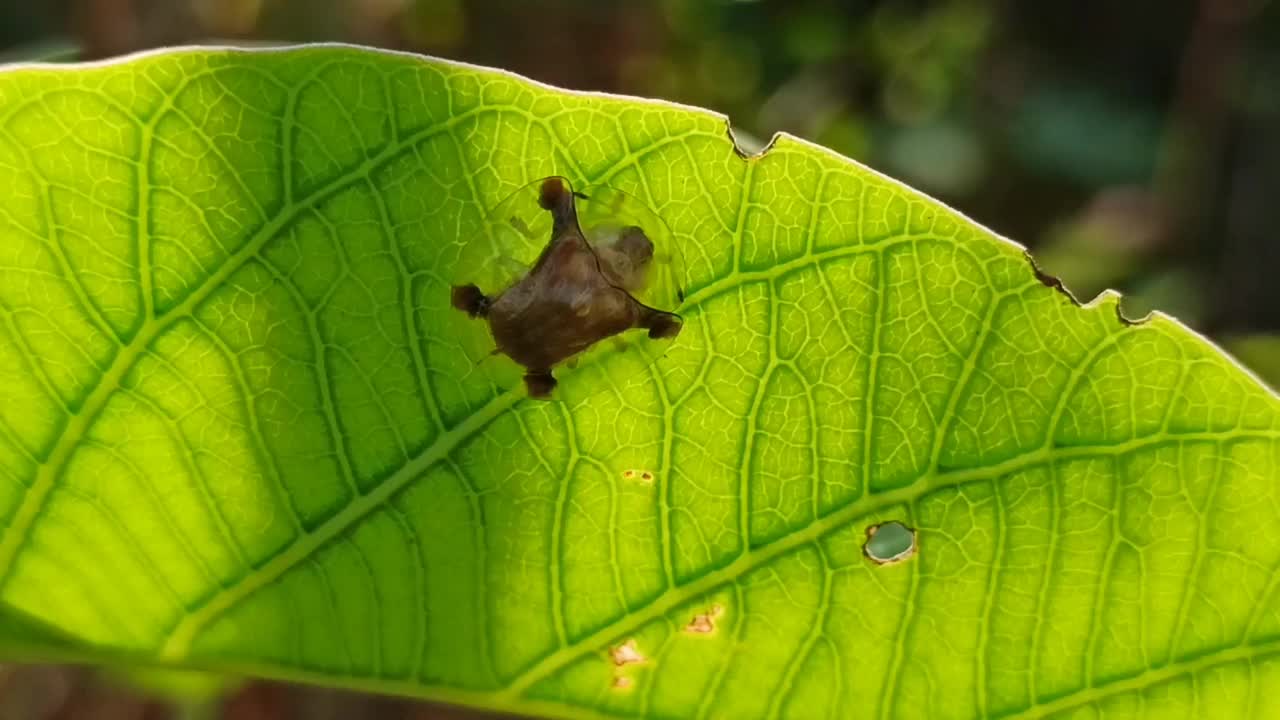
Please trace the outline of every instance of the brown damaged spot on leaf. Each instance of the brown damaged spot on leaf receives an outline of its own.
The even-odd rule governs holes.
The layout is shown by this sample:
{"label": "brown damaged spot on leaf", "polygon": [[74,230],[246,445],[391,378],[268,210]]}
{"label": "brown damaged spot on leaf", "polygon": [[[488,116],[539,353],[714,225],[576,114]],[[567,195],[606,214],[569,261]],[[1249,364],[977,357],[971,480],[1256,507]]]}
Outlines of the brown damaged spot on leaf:
{"label": "brown damaged spot on leaf", "polygon": [[716,604],[711,607],[707,612],[696,614],[690,622],[684,629],[687,632],[693,634],[711,634],[716,628],[716,622],[724,612],[723,606]]}
{"label": "brown damaged spot on leaf", "polygon": [[638,480],[645,483],[652,483],[655,477],[653,473],[647,470],[628,469],[623,471],[622,476],[624,479],[631,480]]}
{"label": "brown damaged spot on leaf", "polygon": [[615,666],[620,667],[632,664],[644,663],[647,659],[638,651],[635,639],[628,639],[627,641],[617,646],[611,647],[609,652],[611,659]]}
{"label": "brown damaged spot on leaf", "polygon": [[646,663],[648,659],[639,651],[635,639],[631,638],[619,645],[614,646],[609,649],[609,655],[614,668],[611,684],[611,688],[615,691],[625,691],[631,689],[636,681],[626,673],[626,666]]}

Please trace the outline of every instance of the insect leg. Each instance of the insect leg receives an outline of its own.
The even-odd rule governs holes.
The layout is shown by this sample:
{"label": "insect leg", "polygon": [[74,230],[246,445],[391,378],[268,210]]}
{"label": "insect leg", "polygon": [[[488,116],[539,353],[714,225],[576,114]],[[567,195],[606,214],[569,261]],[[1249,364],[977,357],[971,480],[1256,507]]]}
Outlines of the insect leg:
{"label": "insect leg", "polygon": [[642,305],[637,325],[647,329],[650,338],[654,339],[673,338],[678,335],[682,328],[683,322],[679,315],[643,306]]}
{"label": "insect leg", "polygon": [[530,397],[541,399],[549,399],[552,391],[558,383],[549,370],[541,371],[529,371],[524,376],[524,381],[528,390]]}
{"label": "insect leg", "polygon": [[453,286],[451,292],[451,300],[453,307],[468,314],[472,317],[482,317],[487,315],[491,302],[490,298],[484,295],[476,285],[469,284],[462,286]]}

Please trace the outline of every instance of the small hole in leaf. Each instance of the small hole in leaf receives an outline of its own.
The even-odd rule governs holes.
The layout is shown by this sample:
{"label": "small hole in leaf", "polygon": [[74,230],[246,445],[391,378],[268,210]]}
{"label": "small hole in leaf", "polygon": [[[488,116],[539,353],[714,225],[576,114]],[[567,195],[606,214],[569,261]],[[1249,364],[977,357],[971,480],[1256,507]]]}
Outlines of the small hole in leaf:
{"label": "small hole in leaf", "polygon": [[917,552],[916,531],[899,522],[893,521],[867,527],[867,539],[863,547],[865,555],[874,562],[880,565],[894,564],[907,560]]}
{"label": "small hole in leaf", "polygon": [[610,656],[614,664],[619,667],[631,664],[643,663],[647,659],[637,650],[635,639],[630,639],[621,645],[615,646],[610,649]]}

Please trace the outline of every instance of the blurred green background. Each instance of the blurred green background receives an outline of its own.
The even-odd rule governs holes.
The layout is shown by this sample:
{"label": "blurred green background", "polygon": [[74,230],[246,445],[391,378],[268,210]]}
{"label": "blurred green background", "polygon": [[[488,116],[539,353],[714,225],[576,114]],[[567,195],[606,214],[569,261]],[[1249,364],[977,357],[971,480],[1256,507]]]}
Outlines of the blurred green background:
{"label": "blurred green background", "polygon": [[[975,1],[666,0],[662,2],[436,0],[0,0],[0,60],[98,58],[159,46],[200,42],[349,41],[498,66],[561,87],[662,97],[727,113],[744,148],[759,148],[775,131],[787,131],[830,147],[952,204],[991,229],[1032,247],[1041,265],[1085,301],[1109,286],[1125,292],[1124,311],[1134,319],[1155,308],[1171,313],[1226,347],[1276,388],[1280,380],[1280,197],[1280,3],[1275,0],[1100,0]],[[199,678],[103,675],[77,668],[0,668],[0,718],[473,718],[482,716],[428,705],[263,683],[218,685]]]}

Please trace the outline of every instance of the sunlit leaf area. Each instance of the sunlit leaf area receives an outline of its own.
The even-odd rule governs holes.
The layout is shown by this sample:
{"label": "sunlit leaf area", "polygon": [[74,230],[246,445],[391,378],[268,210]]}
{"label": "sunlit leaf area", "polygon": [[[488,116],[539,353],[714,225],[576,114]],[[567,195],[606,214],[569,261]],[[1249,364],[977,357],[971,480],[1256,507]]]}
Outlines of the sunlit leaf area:
{"label": "sunlit leaf area", "polygon": [[[506,6],[441,2],[247,2],[136,5],[84,2],[45,12],[0,4],[9,62],[0,77],[0,658],[0,717],[261,717],[1060,718],[1273,717],[1280,687],[1280,399],[1275,392],[1276,244],[1270,240],[1268,87],[1242,63],[1266,45],[1267,12],[1191,13],[1153,23],[1135,13],[883,2],[856,10],[801,3]],[[552,322],[517,313],[562,307],[544,277],[591,284]],[[1066,18],[1092,30],[1089,52],[1067,42]],[[212,44],[109,59],[127,51],[213,38]],[[279,41],[345,40],[383,48],[331,45],[277,47]],[[618,336],[584,329],[636,314]],[[1235,77],[1232,94],[1213,89],[1213,72]]]}

